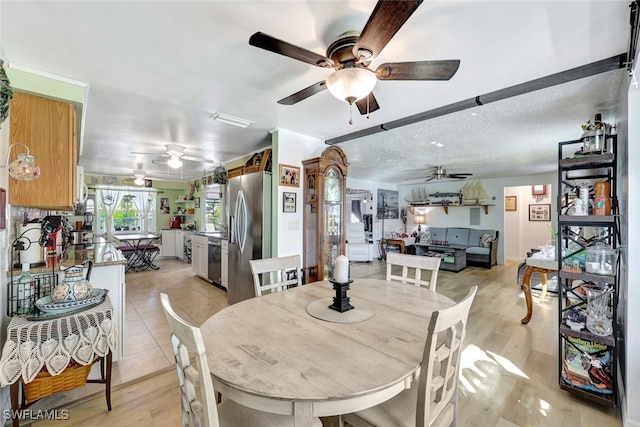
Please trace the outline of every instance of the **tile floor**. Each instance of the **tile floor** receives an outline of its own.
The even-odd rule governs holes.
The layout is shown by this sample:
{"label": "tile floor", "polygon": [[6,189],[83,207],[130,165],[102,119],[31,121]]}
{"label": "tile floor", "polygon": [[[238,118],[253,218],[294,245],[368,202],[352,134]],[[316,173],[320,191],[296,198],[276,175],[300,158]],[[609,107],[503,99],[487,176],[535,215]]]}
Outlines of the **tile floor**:
{"label": "tile floor", "polygon": [[191,269],[191,265],[175,259],[163,259],[156,262],[161,268],[157,271],[131,272],[126,275],[126,312],[124,337],[125,357],[114,365],[114,383],[121,384],[151,374],[165,368],[173,366],[173,357],[169,339],[170,333],[160,301],[160,293],[167,293],[176,312],[187,321],[198,326],[219,310],[227,306],[226,292],[196,276]]}

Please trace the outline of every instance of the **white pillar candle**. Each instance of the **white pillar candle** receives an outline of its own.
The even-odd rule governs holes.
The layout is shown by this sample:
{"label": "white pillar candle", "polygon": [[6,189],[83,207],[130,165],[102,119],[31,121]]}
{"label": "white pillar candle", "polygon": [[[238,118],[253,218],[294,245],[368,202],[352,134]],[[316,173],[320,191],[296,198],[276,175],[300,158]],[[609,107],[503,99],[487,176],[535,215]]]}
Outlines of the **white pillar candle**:
{"label": "white pillar candle", "polygon": [[341,255],[336,258],[334,278],[335,282],[340,283],[348,283],[348,275],[349,261],[347,257],[343,255]]}

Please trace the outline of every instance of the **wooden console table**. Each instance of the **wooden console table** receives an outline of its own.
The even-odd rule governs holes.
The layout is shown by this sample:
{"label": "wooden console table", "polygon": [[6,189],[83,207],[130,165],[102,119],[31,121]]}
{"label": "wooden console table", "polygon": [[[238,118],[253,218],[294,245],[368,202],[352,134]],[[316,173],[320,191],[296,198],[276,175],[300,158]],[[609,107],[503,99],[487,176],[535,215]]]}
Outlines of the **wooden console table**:
{"label": "wooden console table", "polygon": [[521,324],[527,324],[531,320],[533,313],[533,305],[530,282],[531,277],[534,272],[540,273],[540,275],[542,286],[542,290],[539,298],[542,299],[546,296],[547,290],[547,274],[556,272],[558,269],[558,262],[556,259],[544,257],[541,252],[537,252],[530,257],[526,259],[526,266],[523,275],[522,286],[527,307],[527,313],[525,317],[521,319]]}
{"label": "wooden console table", "polygon": [[399,252],[403,254],[406,253],[406,248],[404,239],[379,239],[380,256],[381,254],[380,260],[386,260],[386,254],[388,246],[399,246]]}
{"label": "wooden console table", "polygon": [[[466,253],[466,249],[470,246],[464,245],[451,244],[449,245],[438,245],[430,243],[415,243],[414,246],[416,250],[416,255],[421,256],[428,255],[429,252],[434,252],[443,258],[439,269],[454,272],[458,272],[466,268],[467,264]],[[446,257],[453,257],[453,262],[446,260]]]}

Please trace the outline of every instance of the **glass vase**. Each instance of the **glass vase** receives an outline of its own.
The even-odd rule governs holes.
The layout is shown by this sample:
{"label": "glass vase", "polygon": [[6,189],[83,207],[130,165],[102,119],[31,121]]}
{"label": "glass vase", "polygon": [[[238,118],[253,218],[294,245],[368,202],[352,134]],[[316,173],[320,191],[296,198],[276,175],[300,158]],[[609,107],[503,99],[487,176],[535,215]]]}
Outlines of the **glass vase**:
{"label": "glass vase", "polygon": [[584,286],[587,294],[587,301],[588,311],[586,325],[587,329],[592,333],[599,336],[609,336],[612,332],[612,320],[607,316],[610,297],[612,290],[595,286]]}

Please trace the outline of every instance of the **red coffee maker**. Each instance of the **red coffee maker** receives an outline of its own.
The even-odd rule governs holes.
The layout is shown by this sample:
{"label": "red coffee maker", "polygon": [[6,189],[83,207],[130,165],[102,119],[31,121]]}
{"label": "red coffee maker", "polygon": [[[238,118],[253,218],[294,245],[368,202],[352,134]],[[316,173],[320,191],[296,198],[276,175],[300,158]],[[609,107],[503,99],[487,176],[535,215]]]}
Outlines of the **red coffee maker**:
{"label": "red coffee maker", "polygon": [[181,218],[178,216],[172,216],[170,220],[170,228],[173,229],[179,229],[181,225]]}

